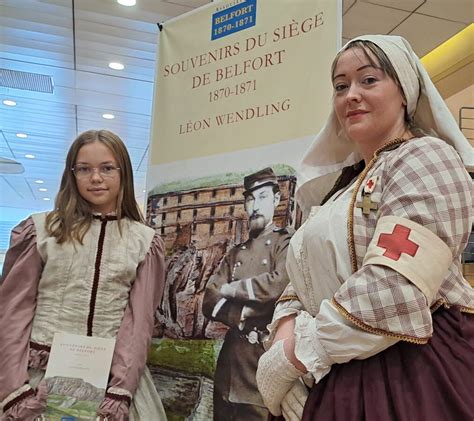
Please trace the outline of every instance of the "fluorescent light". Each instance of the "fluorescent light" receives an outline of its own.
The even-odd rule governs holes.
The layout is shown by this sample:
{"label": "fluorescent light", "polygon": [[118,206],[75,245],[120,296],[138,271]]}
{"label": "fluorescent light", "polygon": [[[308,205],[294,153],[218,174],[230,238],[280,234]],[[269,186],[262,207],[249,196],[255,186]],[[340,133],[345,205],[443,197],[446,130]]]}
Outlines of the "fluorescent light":
{"label": "fluorescent light", "polygon": [[32,159],[36,158],[35,157],[35,155],[31,154],[25,154],[25,158]]}
{"label": "fluorescent light", "polygon": [[47,190],[47,188],[39,188],[38,190],[42,192],[46,192]]}
{"label": "fluorescent light", "polygon": [[42,180],[38,179],[34,181],[36,182],[35,183],[39,184],[43,184],[45,182]]}
{"label": "fluorescent light", "polygon": [[16,102],[12,100],[6,99],[7,100],[3,100],[3,104],[7,106],[16,106],[17,104]]}
{"label": "fluorescent light", "polygon": [[50,201],[50,198],[46,197],[44,198],[43,199],[43,200],[48,201]]}
{"label": "fluorescent light", "polygon": [[118,3],[124,6],[132,6],[136,5],[136,0],[117,0],[117,4]]}
{"label": "fluorescent light", "polygon": [[109,66],[109,68],[116,70],[123,70],[125,66],[121,63],[117,62],[110,62],[108,66]]}
{"label": "fluorescent light", "polygon": [[28,137],[28,135],[24,133],[16,133],[16,137],[20,138],[24,138],[23,139]]}
{"label": "fluorescent light", "polygon": [[105,119],[113,119],[116,117],[112,114],[108,113],[104,113],[103,115],[102,113],[102,117]]}

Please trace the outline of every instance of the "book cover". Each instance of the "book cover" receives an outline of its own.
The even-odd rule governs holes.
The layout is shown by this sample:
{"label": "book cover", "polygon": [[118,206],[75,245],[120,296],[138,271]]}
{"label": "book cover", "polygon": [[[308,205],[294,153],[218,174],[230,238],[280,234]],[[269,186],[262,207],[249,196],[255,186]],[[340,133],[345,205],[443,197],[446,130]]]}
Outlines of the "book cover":
{"label": "book cover", "polygon": [[47,406],[42,419],[49,421],[75,420],[80,421],[95,421],[97,417],[96,412],[105,394],[115,345],[115,339],[84,336],[64,333],[55,333],[45,376],[48,387],[48,395]]}

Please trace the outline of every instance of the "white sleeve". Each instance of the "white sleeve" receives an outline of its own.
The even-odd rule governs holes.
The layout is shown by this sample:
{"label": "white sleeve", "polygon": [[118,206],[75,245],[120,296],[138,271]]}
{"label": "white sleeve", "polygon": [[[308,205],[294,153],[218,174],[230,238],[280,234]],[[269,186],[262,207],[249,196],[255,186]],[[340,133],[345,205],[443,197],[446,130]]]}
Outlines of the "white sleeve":
{"label": "white sleeve", "polygon": [[396,343],[397,339],[375,334],[362,330],[340,314],[328,299],[322,301],[319,313],[315,318],[303,310],[296,318],[295,333],[295,354],[298,360],[302,362],[318,383],[330,370],[332,363],[344,363],[354,359],[365,359],[382,351]]}
{"label": "white sleeve", "polygon": [[263,345],[266,351],[272,346],[274,338],[278,329],[281,319],[293,314],[298,315],[303,309],[303,304],[299,301],[295,291],[290,281],[278,301],[275,309],[271,323],[267,327],[269,334],[263,341]]}

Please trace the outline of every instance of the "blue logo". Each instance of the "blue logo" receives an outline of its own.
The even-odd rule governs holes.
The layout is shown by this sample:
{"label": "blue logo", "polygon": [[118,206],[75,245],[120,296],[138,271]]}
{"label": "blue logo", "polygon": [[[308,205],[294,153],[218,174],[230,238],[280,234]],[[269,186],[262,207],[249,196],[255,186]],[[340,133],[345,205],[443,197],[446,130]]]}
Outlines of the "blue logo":
{"label": "blue logo", "polygon": [[211,40],[215,40],[250,27],[256,26],[256,4],[257,0],[247,0],[244,2],[239,4],[217,12],[212,15],[212,25]]}

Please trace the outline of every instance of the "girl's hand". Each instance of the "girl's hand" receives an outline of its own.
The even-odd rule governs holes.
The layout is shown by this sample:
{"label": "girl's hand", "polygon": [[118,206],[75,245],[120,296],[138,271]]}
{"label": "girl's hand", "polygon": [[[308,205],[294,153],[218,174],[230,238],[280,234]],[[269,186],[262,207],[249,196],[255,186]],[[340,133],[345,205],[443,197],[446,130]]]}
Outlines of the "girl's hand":
{"label": "girl's hand", "polygon": [[28,396],[8,408],[0,417],[0,421],[33,421],[40,417],[45,410],[48,393],[48,388],[46,383],[43,379],[39,384],[35,395]]}
{"label": "girl's hand", "polygon": [[102,402],[97,412],[98,418],[101,421],[128,421],[129,417],[129,405],[127,401],[115,399],[110,397],[105,397]]}

